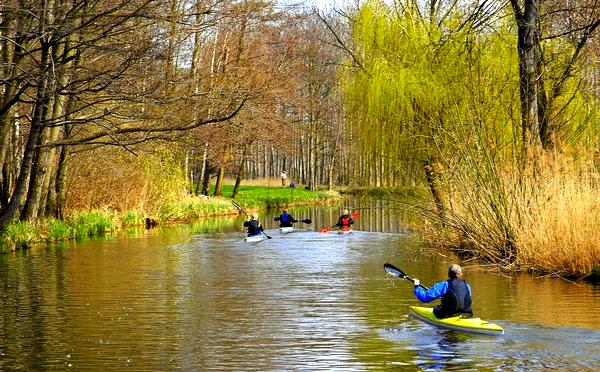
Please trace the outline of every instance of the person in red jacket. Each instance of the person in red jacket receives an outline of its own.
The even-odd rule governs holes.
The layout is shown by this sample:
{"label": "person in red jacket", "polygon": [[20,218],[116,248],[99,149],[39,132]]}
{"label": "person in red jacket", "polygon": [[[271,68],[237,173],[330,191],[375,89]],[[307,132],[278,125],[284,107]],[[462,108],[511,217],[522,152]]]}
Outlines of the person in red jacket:
{"label": "person in red jacket", "polygon": [[345,209],[342,213],[342,214],[339,218],[337,223],[338,224],[334,225],[340,228],[349,228],[354,222],[347,209]]}

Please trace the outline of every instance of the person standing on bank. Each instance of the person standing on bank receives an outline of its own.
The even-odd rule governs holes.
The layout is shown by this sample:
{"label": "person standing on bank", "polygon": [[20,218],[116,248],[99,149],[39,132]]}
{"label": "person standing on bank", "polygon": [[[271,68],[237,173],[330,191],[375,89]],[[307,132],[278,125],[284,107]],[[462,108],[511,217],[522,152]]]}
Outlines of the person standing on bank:
{"label": "person standing on bank", "polygon": [[334,225],[340,228],[350,228],[350,227],[354,222],[347,209],[343,210],[342,214],[339,218],[337,223],[338,224]]}
{"label": "person standing on bank", "polygon": [[243,226],[247,228],[247,232],[248,232],[247,236],[253,236],[260,235],[264,230],[262,226],[259,222],[258,219],[258,214],[254,213],[253,213],[248,220],[244,222]]}
{"label": "person standing on bank", "polygon": [[471,287],[463,278],[462,268],[456,264],[451,264],[448,269],[448,280],[437,283],[427,290],[420,286],[420,279],[413,279],[414,286],[414,295],[422,302],[428,303],[438,298],[441,298],[441,304],[436,306],[433,311],[437,318],[445,318],[457,315],[464,315],[473,316],[471,307],[472,303],[471,293]]}
{"label": "person standing on bank", "polygon": [[278,217],[274,217],[274,221],[280,221],[280,227],[290,227],[294,226],[291,224],[298,222],[291,214],[289,214],[287,209],[284,209],[282,214]]}
{"label": "person standing on bank", "polygon": [[282,187],[285,187],[286,180],[287,178],[287,174],[285,170],[283,170],[281,174],[281,179]]}

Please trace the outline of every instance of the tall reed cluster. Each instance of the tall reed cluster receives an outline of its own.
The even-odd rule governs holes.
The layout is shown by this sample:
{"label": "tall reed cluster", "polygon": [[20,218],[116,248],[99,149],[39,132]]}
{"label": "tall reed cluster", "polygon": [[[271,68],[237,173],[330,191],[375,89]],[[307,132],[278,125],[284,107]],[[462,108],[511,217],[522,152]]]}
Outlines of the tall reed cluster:
{"label": "tall reed cluster", "polygon": [[444,175],[445,181],[446,211],[440,222],[443,227],[431,235],[436,242],[455,247],[460,253],[479,257],[507,269],[530,271],[573,277],[584,277],[600,267],[600,178],[592,160],[575,162],[572,156],[530,150],[526,160],[500,165],[492,158],[464,158],[461,165]]}

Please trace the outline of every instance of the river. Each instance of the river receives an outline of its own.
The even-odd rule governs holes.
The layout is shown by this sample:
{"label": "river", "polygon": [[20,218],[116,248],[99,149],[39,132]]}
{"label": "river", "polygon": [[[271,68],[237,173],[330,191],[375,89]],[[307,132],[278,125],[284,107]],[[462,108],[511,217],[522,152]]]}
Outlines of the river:
{"label": "river", "polygon": [[351,235],[319,234],[319,228],[334,224],[339,210],[328,206],[291,209],[297,219],[312,218],[313,224],[298,224],[295,233],[280,234],[271,215],[261,215],[271,239],[252,244],[243,240],[242,219],[229,218],[143,231],[130,231],[108,238],[35,247],[25,251],[0,256],[0,370],[127,370],[144,371],[187,370],[245,371],[388,370],[600,370],[600,286],[525,275],[503,276],[470,262],[462,263],[468,281],[473,285],[474,314],[499,324],[506,330],[503,336],[471,335],[437,329],[406,317],[408,306],[417,304],[409,281],[392,278],[383,271],[383,263],[390,262],[427,285],[444,279],[450,258],[422,248],[402,223],[402,213],[384,208],[363,209]]}

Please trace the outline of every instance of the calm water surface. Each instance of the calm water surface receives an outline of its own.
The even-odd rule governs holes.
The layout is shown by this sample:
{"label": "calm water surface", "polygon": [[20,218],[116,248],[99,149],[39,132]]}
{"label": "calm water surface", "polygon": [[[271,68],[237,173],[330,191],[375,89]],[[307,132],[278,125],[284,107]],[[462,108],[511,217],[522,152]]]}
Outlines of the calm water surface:
{"label": "calm water surface", "polygon": [[416,304],[410,282],[391,278],[381,267],[389,261],[428,285],[443,279],[449,260],[441,255],[426,253],[394,218],[374,212],[363,212],[352,235],[318,234],[318,228],[333,224],[338,209],[314,209],[297,212],[296,218],[312,218],[316,222],[290,234],[280,234],[269,221],[267,233],[274,238],[257,243],[244,243],[240,219],[161,229],[110,239],[35,248],[25,252],[0,256],[0,370],[232,370],[350,370],[354,371],[373,370],[600,370],[599,286],[526,276],[505,277],[462,263],[474,289],[474,313],[504,326],[506,335],[498,337],[469,335],[436,329],[406,317],[408,306]]}

